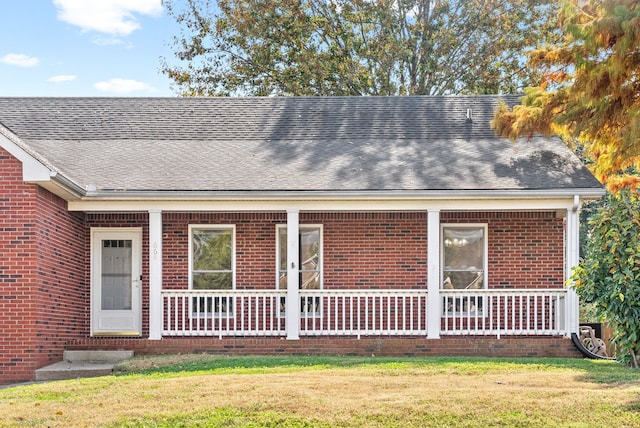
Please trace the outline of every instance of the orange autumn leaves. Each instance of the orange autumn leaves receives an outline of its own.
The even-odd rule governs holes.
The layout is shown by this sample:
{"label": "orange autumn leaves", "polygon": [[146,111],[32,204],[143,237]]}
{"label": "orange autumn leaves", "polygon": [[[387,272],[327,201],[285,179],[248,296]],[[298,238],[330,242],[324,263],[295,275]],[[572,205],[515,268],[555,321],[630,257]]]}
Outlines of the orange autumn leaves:
{"label": "orange autumn leaves", "polygon": [[539,86],[527,89],[521,103],[512,109],[502,106],[497,110],[492,124],[498,134],[512,139],[540,134],[547,135],[556,134],[571,142],[584,146],[584,153],[594,173],[613,193],[623,188],[637,188],[640,184],[640,179],[637,174],[640,166],[640,4],[635,0],[595,0],[587,1],[571,0],[564,3],[559,16],[559,22],[563,35],[558,44],[533,51],[529,54],[529,65],[540,70],[543,79]]}

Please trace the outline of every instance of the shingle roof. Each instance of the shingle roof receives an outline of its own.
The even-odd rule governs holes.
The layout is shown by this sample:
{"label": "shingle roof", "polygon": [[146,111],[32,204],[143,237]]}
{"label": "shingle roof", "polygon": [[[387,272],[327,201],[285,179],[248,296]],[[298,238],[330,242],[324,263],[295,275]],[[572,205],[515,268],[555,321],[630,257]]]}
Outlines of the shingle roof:
{"label": "shingle roof", "polygon": [[101,190],[176,191],[280,191],[501,190],[579,189],[600,188],[600,184],[560,140],[539,137],[516,143],[496,137],[488,125],[500,98],[510,104],[518,102],[515,96],[454,96],[448,97],[200,98],[0,98],[0,124],[18,137],[21,144],[43,162],[79,186]]}

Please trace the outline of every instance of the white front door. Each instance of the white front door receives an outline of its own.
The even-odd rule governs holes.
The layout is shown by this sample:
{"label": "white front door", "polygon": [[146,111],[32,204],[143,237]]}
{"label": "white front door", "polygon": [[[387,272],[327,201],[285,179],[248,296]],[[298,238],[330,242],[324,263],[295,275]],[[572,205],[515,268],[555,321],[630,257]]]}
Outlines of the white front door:
{"label": "white front door", "polygon": [[141,336],[141,260],[142,250],[141,246],[142,232],[140,228],[92,228],[91,234],[91,336],[121,335],[134,336]]}

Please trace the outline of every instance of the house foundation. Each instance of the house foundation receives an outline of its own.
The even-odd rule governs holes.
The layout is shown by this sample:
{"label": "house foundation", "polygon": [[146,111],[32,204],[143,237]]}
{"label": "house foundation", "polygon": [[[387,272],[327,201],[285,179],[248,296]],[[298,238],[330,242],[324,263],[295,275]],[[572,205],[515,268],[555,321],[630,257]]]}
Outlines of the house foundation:
{"label": "house foundation", "polygon": [[522,358],[526,357],[579,358],[583,357],[568,338],[562,336],[552,337],[512,337],[499,339],[495,337],[443,337],[437,340],[411,337],[377,338],[329,338],[323,337],[289,340],[278,338],[231,338],[219,340],[208,338],[165,338],[160,341],[128,338],[99,338],[71,340],[66,345],[67,350],[91,350],[95,349],[108,350],[132,350],[135,355],[146,355],[192,353],[202,353],[233,356],[242,355],[325,355],[348,356],[425,357],[457,356],[462,357],[503,357]]}

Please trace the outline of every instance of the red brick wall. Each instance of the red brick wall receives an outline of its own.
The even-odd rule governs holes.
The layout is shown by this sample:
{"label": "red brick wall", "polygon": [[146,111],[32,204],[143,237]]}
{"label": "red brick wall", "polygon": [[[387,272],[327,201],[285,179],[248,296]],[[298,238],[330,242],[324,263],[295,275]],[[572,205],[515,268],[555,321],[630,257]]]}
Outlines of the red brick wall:
{"label": "red brick wall", "polygon": [[65,201],[42,188],[22,182],[22,164],[5,151],[0,148],[0,247],[0,383],[33,379],[35,369],[61,359],[64,345],[69,340],[85,337],[87,308],[85,301],[87,297],[85,275],[86,258],[84,241],[85,231],[83,216],[69,213]]}
{"label": "red brick wall", "polygon": [[0,318],[0,379],[4,382],[31,379],[37,363],[34,357],[36,345],[37,313],[35,309],[37,304],[36,292],[37,252],[36,222],[37,192],[36,186],[22,183],[22,164],[5,151],[0,148]]}
{"label": "red brick wall", "polygon": [[[427,221],[425,212],[401,213],[300,213],[300,224],[323,224],[323,283],[325,288],[426,288],[427,262]],[[467,213],[442,213],[441,223],[488,223],[489,288],[512,288],[523,287],[540,288],[563,287],[564,230],[563,219],[556,217],[555,212],[525,213],[471,212]],[[163,287],[173,289],[188,288],[188,224],[236,224],[236,284],[238,289],[270,289],[275,287],[276,249],[275,239],[276,225],[286,223],[286,213],[163,213]]]}
{"label": "red brick wall", "polygon": [[188,249],[189,233],[188,228],[190,224],[236,224],[236,289],[275,289],[276,273],[276,224],[286,224],[286,213],[163,213],[163,287],[169,289],[188,289],[188,274],[189,258]]}
{"label": "red brick wall", "polygon": [[324,287],[328,289],[335,288],[360,289],[367,288],[385,289],[396,288],[426,288],[427,262],[427,232],[426,213],[419,212],[407,213],[332,213],[300,214],[306,222],[323,224],[324,240]]}
{"label": "red brick wall", "polygon": [[86,336],[89,324],[88,311],[89,292],[85,274],[87,255],[85,248],[86,230],[83,214],[68,212],[66,201],[39,187],[37,193],[38,211],[36,215],[38,268],[37,269],[38,312],[37,327],[37,365],[42,366],[60,360],[65,343],[70,339]]}
{"label": "red brick wall", "polygon": [[442,213],[441,223],[488,223],[488,280],[490,288],[563,288],[564,264],[564,223],[562,218],[556,216],[555,212],[471,213]]}
{"label": "red brick wall", "polygon": [[[420,213],[300,213],[300,224],[323,224],[324,288],[426,288],[426,214]],[[163,287],[171,289],[188,288],[188,224],[236,224],[236,288],[241,289],[275,289],[276,267],[276,225],[286,224],[286,213],[164,213],[163,218]]]}

